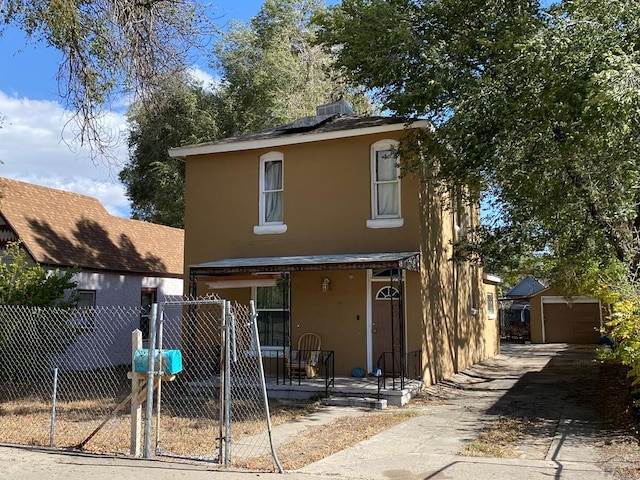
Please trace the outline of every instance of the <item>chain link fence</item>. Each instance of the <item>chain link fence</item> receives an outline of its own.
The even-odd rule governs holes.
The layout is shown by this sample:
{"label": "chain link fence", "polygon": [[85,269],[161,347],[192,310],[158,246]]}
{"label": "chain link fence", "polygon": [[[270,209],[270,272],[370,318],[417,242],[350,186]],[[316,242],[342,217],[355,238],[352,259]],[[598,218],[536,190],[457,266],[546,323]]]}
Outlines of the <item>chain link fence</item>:
{"label": "chain link fence", "polygon": [[[69,309],[0,306],[0,351],[4,358],[0,365],[0,443],[45,446],[76,449],[95,453],[128,455],[132,446],[130,413],[132,333],[140,324],[141,308],[107,307]],[[269,412],[254,312],[249,307],[213,298],[204,300],[177,300],[159,304],[149,337],[157,339],[157,348],[164,350],[175,349],[181,351],[184,369],[169,381],[161,381],[155,390],[152,410],[143,409],[143,421],[146,426],[146,413],[153,410],[150,434],[153,440],[156,455],[205,460],[232,466],[282,470],[271,444]],[[142,347],[149,348],[149,340],[145,339]]]}
{"label": "chain link fence", "polygon": [[[0,351],[3,357],[0,363],[0,443],[72,448],[82,442],[128,393],[130,388],[127,373],[131,359],[131,331],[138,326],[141,311],[137,308],[111,307],[66,309],[0,305]],[[121,417],[108,424],[87,446],[86,450],[98,453],[120,454],[129,452],[129,421]]]}
{"label": "chain link fence", "polygon": [[180,340],[166,334],[163,324],[170,322],[183,324],[182,346],[184,371],[171,382],[163,382],[156,433],[156,454],[202,459],[233,466],[280,467],[270,442],[269,414],[255,319],[250,307],[213,298],[207,300],[165,303],[160,305],[159,314],[160,326],[158,330],[159,345],[163,349],[176,348]]}

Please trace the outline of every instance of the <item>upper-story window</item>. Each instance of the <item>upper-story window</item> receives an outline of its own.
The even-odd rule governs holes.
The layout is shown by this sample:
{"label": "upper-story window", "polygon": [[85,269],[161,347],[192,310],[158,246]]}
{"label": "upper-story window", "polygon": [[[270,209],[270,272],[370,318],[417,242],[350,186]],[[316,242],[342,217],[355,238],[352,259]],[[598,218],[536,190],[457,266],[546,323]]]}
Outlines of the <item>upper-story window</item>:
{"label": "upper-story window", "polygon": [[401,215],[401,187],[399,161],[397,154],[398,142],[393,140],[383,140],[372,144],[371,149],[371,196],[372,218],[366,222],[368,228],[393,228],[402,226],[404,221]]}
{"label": "upper-story window", "polygon": [[283,155],[279,152],[270,152],[260,157],[260,187],[259,210],[259,224],[254,227],[254,234],[273,234],[286,232],[287,227],[284,223],[284,180]]}

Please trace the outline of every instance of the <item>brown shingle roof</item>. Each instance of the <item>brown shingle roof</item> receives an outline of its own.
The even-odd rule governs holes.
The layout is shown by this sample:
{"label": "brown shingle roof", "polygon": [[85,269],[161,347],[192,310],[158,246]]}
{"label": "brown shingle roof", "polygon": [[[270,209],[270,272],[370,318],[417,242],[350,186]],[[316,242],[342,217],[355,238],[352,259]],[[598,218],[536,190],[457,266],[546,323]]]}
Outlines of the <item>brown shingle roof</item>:
{"label": "brown shingle roof", "polygon": [[74,265],[89,269],[146,274],[174,277],[183,275],[184,230],[135,220],[121,218],[110,215],[97,199],[87,196],[35,185],[0,177],[0,212],[21,239],[34,260],[42,264],[64,267]]}

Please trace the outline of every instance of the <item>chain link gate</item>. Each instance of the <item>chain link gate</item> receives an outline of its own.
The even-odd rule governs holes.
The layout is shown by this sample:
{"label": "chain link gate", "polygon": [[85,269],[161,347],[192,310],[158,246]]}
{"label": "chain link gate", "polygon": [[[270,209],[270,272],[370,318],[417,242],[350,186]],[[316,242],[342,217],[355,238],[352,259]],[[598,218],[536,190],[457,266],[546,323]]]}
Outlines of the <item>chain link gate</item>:
{"label": "chain link gate", "polygon": [[[161,350],[178,349],[182,351],[183,369],[172,382],[159,382],[156,394],[154,426],[147,420],[147,437],[153,429],[156,455],[211,461],[228,466],[250,466],[253,460],[271,457],[276,468],[283,472],[273,446],[266,388],[257,327],[257,317],[254,306],[241,305],[217,298],[178,300],[158,304],[157,315],[151,320],[150,344]],[[180,329],[166,329],[164,325],[181,325]],[[147,404],[147,419],[152,408]]]}

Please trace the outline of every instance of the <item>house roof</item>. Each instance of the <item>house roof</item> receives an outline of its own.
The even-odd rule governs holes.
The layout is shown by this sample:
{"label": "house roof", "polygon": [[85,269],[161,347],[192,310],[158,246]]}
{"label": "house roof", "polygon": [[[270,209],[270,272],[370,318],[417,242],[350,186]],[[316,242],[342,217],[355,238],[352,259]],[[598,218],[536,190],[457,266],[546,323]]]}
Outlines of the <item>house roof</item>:
{"label": "house roof", "polygon": [[328,116],[307,117],[291,124],[244,135],[236,136],[210,142],[173,148],[168,151],[170,156],[183,159],[188,156],[206,154],[238,151],[273,147],[371,134],[403,130],[407,127],[414,128],[427,128],[430,124],[425,120],[419,120],[409,121],[403,118],[395,117],[344,115],[332,115]]}
{"label": "house roof", "polygon": [[513,298],[511,299],[520,298],[526,298],[531,296],[547,288],[546,286],[545,286],[531,275],[527,275],[521,280],[505,294],[506,299]]}
{"label": "house roof", "polygon": [[98,200],[92,197],[3,178],[0,178],[0,212],[35,261],[47,265],[65,267],[76,265],[82,268],[176,277],[183,275],[184,230],[135,220],[121,218],[110,215]]}
{"label": "house roof", "polygon": [[233,258],[191,265],[190,272],[197,275],[215,275],[233,273],[247,273],[293,271],[308,271],[348,269],[383,268],[401,268],[414,271],[420,271],[419,252],[401,252],[397,253],[338,254],[328,255],[294,256],[264,257],[248,258]]}

